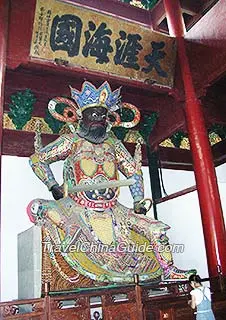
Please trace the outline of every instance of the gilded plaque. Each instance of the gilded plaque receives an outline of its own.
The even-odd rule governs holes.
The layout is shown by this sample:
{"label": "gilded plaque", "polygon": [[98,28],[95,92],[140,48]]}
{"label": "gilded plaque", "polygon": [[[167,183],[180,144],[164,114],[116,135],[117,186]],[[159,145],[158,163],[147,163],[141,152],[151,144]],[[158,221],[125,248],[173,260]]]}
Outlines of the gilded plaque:
{"label": "gilded plaque", "polygon": [[54,0],[37,0],[34,21],[30,54],[31,58],[36,58],[47,61],[56,61],[61,62],[71,67],[78,67],[93,71],[100,72],[134,80],[169,87],[173,86],[175,58],[175,39],[153,31],[149,28],[138,23],[134,23],[92,10],[81,7],[76,5]]}

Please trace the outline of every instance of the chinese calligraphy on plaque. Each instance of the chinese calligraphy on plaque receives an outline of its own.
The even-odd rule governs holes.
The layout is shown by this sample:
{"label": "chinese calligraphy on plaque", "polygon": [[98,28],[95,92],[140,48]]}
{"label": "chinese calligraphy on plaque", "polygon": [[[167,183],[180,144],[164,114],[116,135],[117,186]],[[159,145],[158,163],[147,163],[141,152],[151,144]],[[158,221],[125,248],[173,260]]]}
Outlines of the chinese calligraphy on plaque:
{"label": "chinese calligraphy on plaque", "polygon": [[70,66],[80,67],[99,72],[106,72],[109,74],[125,77],[138,81],[149,81],[164,86],[172,87],[173,83],[175,56],[175,43],[174,39],[153,31],[149,28],[141,25],[106,15],[84,8],[59,1],[53,0],[37,0],[30,55],[33,58],[37,58],[52,61],[59,59],[67,62]]}

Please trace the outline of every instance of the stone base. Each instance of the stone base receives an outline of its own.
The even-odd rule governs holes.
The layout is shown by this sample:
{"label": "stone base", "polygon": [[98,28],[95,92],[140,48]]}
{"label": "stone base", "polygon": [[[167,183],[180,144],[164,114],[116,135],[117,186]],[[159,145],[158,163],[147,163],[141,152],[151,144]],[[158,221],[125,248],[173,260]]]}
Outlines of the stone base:
{"label": "stone base", "polygon": [[39,298],[41,297],[41,280],[42,258],[42,238],[41,227],[34,226],[19,234],[18,235],[18,299]]}

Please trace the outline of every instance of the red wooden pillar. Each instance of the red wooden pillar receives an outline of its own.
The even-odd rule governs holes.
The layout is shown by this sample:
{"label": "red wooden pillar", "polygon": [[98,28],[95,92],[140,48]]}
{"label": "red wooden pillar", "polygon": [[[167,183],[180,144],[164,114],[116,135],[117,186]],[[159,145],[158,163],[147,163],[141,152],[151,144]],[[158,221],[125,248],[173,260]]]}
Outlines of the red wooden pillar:
{"label": "red wooden pillar", "polygon": [[[2,148],[3,130],[2,125],[3,127],[3,118],[4,96],[4,82],[5,78],[6,62],[6,54],[8,30],[8,13],[9,5],[8,0],[4,0],[0,1],[0,40],[1,38],[0,45],[0,236],[1,234],[1,164]],[[0,243],[0,263],[1,261],[1,241]],[[1,278],[0,279],[0,289],[1,287]],[[0,275],[1,277],[1,272],[0,271]],[[1,291],[0,294],[1,296]]]}
{"label": "red wooden pillar", "polygon": [[226,275],[226,234],[223,215],[219,193],[214,165],[210,146],[201,105],[196,96],[186,51],[184,39],[184,32],[185,28],[180,5],[179,0],[164,0],[164,3],[170,35],[176,37],[178,49],[178,56],[182,74],[186,99],[185,110],[187,125],[193,160],[194,170],[200,206],[203,229],[207,256],[207,260],[210,278],[218,275],[219,269],[225,277]]}

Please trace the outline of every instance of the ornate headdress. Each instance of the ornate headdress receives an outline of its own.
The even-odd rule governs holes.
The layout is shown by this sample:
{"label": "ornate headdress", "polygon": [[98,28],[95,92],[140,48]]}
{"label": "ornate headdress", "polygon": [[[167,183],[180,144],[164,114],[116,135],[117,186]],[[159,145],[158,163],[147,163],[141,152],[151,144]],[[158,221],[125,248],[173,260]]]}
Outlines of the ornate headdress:
{"label": "ornate headdress", "polygon": [[91,107],[95,107],[99,106],[108,109],[108,111],[114,111],[118,109],[119,107],[118,105],[120,101],[120,93],[121,87],[112,92],[109,84],[106,80],[98,89],[94,85],[87,81],[85,81],[82,86],[82,90],[80,91],[79,91],[75,89],[70,86],[71,92],[71,96],[76,102],[81,111],[81,112],[86,109]]}
{"label": "ornate headdress", "polygon": [[[109,114],[113,115],[115,117],[115,121],[111,126],[120,126],[130,128],[135,126],[139,122],[140,118],[140,113],[138,109],[133,105],[129,103],[120,103],[120,93],[121,87],[113,91],[112,91],[108,82],[106,81],[97,89],[91,82],[85,81],[82,86],[82,90],[78,91],[70,86],[71,92],[71,97],[76,101],[74,102],[66,98],[60,97],[53,98],[48,104],[48,108],[53,117],[61,121],[70,123],[78,121],[82,116],[82,111],[88,108],[95,107],[103,107],[107,109]],[[125,108],[129,109],[133,112],[134,116],[134,120],[127,122],[121,122],[120,115],[114,111],[120,108]],[[63,115],[57,113],[56,108],[57,103],[64,103],[68,105],[64,110]]]}

